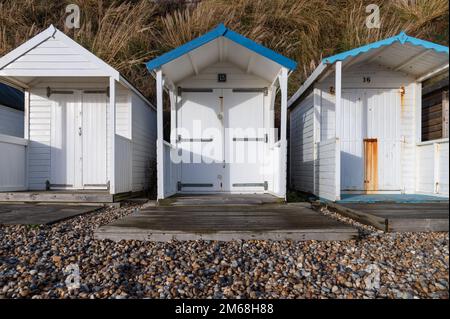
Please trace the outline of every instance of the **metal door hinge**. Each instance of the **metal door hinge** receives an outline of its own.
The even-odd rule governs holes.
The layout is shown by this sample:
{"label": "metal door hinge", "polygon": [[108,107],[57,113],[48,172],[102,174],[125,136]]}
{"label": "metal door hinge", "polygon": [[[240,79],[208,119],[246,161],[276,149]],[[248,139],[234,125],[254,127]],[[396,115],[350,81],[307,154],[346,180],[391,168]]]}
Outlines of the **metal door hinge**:
{"label": "metal door hinge", "polygon": [[48,99],[52,94],[74,94],[74,91],[57,90],[53,90],[49,87],[47,87],[47,95]]}

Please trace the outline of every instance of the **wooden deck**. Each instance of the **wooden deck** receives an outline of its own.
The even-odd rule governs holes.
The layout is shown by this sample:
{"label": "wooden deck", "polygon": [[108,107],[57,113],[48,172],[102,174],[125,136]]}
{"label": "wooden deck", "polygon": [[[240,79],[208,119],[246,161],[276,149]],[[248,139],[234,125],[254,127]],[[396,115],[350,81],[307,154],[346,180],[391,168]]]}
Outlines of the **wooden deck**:
{"label": "wooden deck", "polygon": [[354,219],[362,223],[370,225],[387,232],[418,232],[441,231],[449,231],[449,203],[448,202],[411,203],[349,203],[329,204],[331,208],[346,216]]}
{"label": "wooden deck", "polygon": [[108,239],[116,241],[125,240],[139,240],[160,241],[164,242],[172,240],[217,240],[221,241],[238,240],[345,240],[357,238],[358,232],[355,228],[329,218],[311,209],[309,204],[267,204],[263,205],[243,206],[169,206],[149,207],[110,224],[103,226],[96,230],[95,235],[96,239]]}
{"label": "wooden deck", "polygon": [[283,198],[279,198],[269,194],[228,194],[225,193],[221,194],[212,194],[190,195],[179,194],[169,198],[159,201],[159,206],[237,206],[245,206],[269,204],[281,203],[285,202]]}
{"label": "wooden deck", "polygon": [[99,209],[103,206],[99,205],[72,205],[50,204],[0,204],[0,224],[9,225],[48,225],[68,219],[84,214],[90,213]]}
{"label": "wooden deck", "polygon": [[75,190],[71,191],[67,190],[63,191],[52,190],[50,191],[29,191],[7,192],[0,192],[0,203],[75,203],[102,203],[106,204],[120,201],[142,195],[142,192],[134,193],[130,192],[112,195],[107,191],[85,190]]}

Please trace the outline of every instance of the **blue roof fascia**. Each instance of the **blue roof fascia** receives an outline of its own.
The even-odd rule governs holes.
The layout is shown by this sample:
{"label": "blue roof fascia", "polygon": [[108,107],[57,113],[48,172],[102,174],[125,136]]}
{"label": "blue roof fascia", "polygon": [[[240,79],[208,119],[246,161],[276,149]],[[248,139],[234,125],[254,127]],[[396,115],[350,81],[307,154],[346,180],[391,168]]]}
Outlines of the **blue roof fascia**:
{"label": "blue roof fascia", "polygon": [[296,68],[297,64],[296,62],[284,56],[279,54],[274,51],[251,40],[229,29],[228,29],[224,35],[227,38],[269,59],[293,71]]}
{"label": "blue roof fascia", "polygon": [[405,32],[401,32],[401,33],[395,36],[366,45],[347,51],[338,54],[324,59],[322,62],[328,64],[332,64],[338,61],[343,61],[349,57],[353,57],[358,55],[381,47],[390,45],[396,42],[398,42],[402,44],[409,43],[417,46],[421,46],[427,49],[432,49],[437,52],[441,53],[445,53],[449,54],[449,48],[438,44],[423,40],[408,36]]}
{"label": "blue roof fascia", "polygon": [[297,65],[296,62],[273,51],[239,34],[229,29],[222,24],[219,24],[216,28],[205,34],[187,43],[152,60],[146,63],[147,69],[151,71],[156,69],[169,62],[221,36],[223,36],[279,64],[291,70],[295,69]]}
{"label": "blue roof fascia", "polygon": [[178,47],[173,50],[166,53],[146,63],[147,69],[151,71],[158,68],[167,63],[195,49],[221,36],[226,32],[227,28],[223,24],[219,24],[217,27],[205,34],[200,36],[185,44]]}

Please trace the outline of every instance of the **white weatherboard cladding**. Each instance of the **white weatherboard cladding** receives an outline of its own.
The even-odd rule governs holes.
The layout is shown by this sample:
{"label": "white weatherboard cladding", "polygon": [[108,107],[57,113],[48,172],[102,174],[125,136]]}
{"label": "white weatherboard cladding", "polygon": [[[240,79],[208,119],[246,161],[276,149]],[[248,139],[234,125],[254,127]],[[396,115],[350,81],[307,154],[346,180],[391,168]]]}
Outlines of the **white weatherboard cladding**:
{"label": "white weatherboard cladding", "polygon": [[8,135],[18,137],[24,137],[24,112],[22,111],[16,110],[6,106],[0,105],[0,134]]}
{"label": "white weatherboard cladding", "polygon": [[325,141],[335,137],[336,135],[335,129],[336,125],[335,120],[335,106],[334,108],[335,99],[334,95],[324,90],[320,90],[320,100],[319,104],[320,114],[320,135],[318,138],[317,142],[321,141]]}
{"label": "white weatherboard cladding", "polygon": [[26,83],[33,79],[34,77],[45,76],[53,77],[58,76],[105,76],[105,70],[90,57],[82,54],[73,46],[61,39],[66,36],[58,32],[54,38],[50,38],[30,50],[3,68],[2,72],[9,76],[13,76]]}
{"label": "white weatherboard cladding", "polygon": [[340,154],[339,141],[334,138],[318,143],[317,148],[317,158],[315,166],[315,188],[314,193],[321,198],[333,201],[338,200],[340,196],[338,189],[336,174],[339,174],[339,158]]}
{"label": "white weatherboard cladding", "polygon": [[444,140],[424,143],[417,146],[417,170],[416,191],[420,193],[429,194],[437,194],[447,196],[449,195],[449,145],[448,138]]}
{"label": "white weatherboard cladding", "polygon": [[131,98],[132,114],[131,118],[132,128],[132,164],[132,191],[141,191],[149,188],[151,182],[155,183],[151,174],[156,174],[156,138],[157,134],[156,129],[156,112],[146,103],[134,93],[132,93]]}
{"label": "white weatherboard cladding", "polygon": [[15,191],[26,190],[26,149],[27,141],[21,138],[14,137],[0,134],[0,191]]}
{"label": "white weatherboard cladding", "polygon": [[[259,77],[247,72],[243,69],[229,62],[219,62],[208,67],[201,71],[198,75],[194,75],[185,79],[178,83],[179,87],[192,88],[262,88],[271,86],[269,82]],[[218,82],[218,73],[225,73],[227,76],[227,82]]]}
{"label": "white weatherboard cladding", "polygon": [[439,161],[439,168],[438,172],[439,178],[439,193],[444,195],[449,196],[449,144],[447,140],[447,143],[444,143],[440,144],[438,161]]}
{"label": "white weatherboard cladding", "polygon": [[297,190],[313,193],[314,191],[314,98],[313,94],[310,94],[301,102],[299,107],[297,107],[291,111],[290,116],[290,179],[291,187]]}

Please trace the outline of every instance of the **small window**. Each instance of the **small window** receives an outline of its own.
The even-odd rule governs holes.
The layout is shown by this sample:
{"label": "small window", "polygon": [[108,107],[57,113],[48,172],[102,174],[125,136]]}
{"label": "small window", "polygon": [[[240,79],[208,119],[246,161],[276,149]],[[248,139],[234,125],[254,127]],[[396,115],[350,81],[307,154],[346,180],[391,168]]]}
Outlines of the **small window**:
{"label": "small window", "polygon": [[449,104],[448,100],[449,90],[449,78],[448,74],[444,74],[428,80],[422,83],[422,141],[429,141],[444,138],[448,138],[449,130]]}

